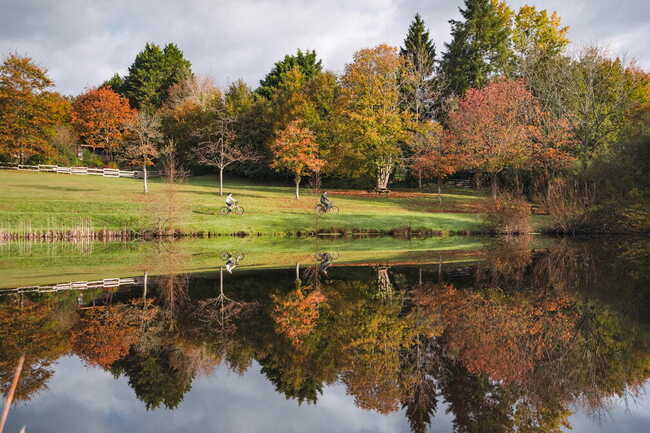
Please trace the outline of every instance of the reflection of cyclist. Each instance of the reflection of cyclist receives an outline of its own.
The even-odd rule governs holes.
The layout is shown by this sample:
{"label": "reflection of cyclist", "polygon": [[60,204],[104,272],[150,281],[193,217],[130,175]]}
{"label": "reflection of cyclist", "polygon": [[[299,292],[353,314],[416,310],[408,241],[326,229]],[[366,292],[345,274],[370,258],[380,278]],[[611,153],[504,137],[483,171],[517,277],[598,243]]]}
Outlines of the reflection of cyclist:
{"label": "reflection of cyclist", "polygon": [[328,196],[328,195],[327,191],[323,192],[320,198],[320,203],[325,211],[329,211],[331,209],[332,205],[332,204]]}
{"label": "reflection of cyclist", "polygon": [[226,261],[225,266],[226,270],[230,273],[232,274],[232,272],[237,266],[237,262],[235,258],[231,255],[229,255]]}
{"label": "reflection of cyclist", "polygon": [[319,253],[319,258],[320,262],[319,267],[320,267],[320,271],[323,275],[328,276],[327,272],[328,268],[332,265],[332,257],[330,253],[326,252],[322,253]]}
{"label": "reflection of cyclist", "polygon": [[225,200],[225,203],[227,207],[229,212],[232,212],[234,207],[237,203],[237,201],[232,195],[232,193],[228,193]]}

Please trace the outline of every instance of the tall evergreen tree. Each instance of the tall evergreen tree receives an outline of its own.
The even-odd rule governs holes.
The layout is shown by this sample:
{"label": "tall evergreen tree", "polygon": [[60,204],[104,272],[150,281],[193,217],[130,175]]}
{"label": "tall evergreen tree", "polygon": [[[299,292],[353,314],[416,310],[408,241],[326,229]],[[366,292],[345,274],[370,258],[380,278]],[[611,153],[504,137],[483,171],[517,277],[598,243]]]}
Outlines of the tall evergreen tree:
{"label": "tall evergreen tree", "polygon": [[256,89],[256,93],[267,98],[271,97],[273,93],[280,85],[283,80],[284,75],[296,67],[300,70],[306,79],[309,79],[317,73],[322,71],[322,61],[318,59],[315,51],[303,51],[298,49],[296,55],[285,55],[284,59],[275,63],[273,68],[260,83],[260,86]]}
{"label": "tall evergreen tree", "polygon": [[505,3],[499,0],[465,0],[465,8],[460,10],[463,20],[450,20],[452,39],[450,43],[445,44],[446,50],[443,54],[441,69],[445,82],[445,93],[462,96],[467,89],[483,86],[493,76],[506,72],[511,61],[512,52],[510,46],[511,27],[510,25],[512,12]]}
{"label": "tall evergreen tree", "polygon": [[431,39],[423,21],[418,12],[415,16],[409,28],[408,33],[404,42],[404,46],[400,50],[400,55],[406,59],[409,70],[407,74],[407,81],[403,87],[404,96],[409,106],[411,107],[417,119],[420,120],[426,116],[428,110],[426,109],[427,101],[431,101],[430,96],[433,84],[431,79],[434,72],[436,51],[435,46]]}
{"label": "tall evergreen tree", "polygon": [[142,51],[138,53],[133,63],[129,68],[128,75],[123,78],[116,74],[103,85],[111,86],[113,90],[128,98],[132,107],[151,112],[161,107],[167,99],[170,87],[191,75],[191,63],[185,59],[182,52],[175,44],[169,43],[162,50],[157,44],[147,43]]}
{"label": "tall evergreen tree", "polygon": [[408,33],[404,41],[404,46],[400,50],[400,54],[413,64],[416,71],[424,77],[430,77],[434,71],[434,65],[436,53],[435,46],[430,37],[428,29],[425,28],[424,22],[418,12],[415,16],[409,28]]}

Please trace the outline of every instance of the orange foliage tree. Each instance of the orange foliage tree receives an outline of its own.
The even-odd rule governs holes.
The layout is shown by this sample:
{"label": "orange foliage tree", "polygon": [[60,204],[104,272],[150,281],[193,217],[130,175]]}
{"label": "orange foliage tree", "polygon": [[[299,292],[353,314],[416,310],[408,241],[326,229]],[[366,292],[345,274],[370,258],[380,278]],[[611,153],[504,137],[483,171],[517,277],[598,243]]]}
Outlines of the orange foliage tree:
{"label": "orange foliage tree", "polygon": [[292,343],[297,346],[302,344],[304,337],[310,334],[315,325],[319,317],[319,306],[326,298],[319,289],[315,290],[308,293],[300,287],[284,296],[274,296],[275,305],[273,310],[272,317],[279,332],[287,336]]}
{"label": "orange foliage tree", "polygon": [[54,85],[44,69],[34,64],[31,58],[10,54],[0,66],[0,152],[9,155],[22,163],[33,155],[39,154],[46,156],[53,156],[53,149],[48,140],[54,129],[69,113],[69,104],[67,100],[56,93],[46,90]]}
{"label": "orange foliage tree", "polygon": [[277,135],[275,140],[270,144],[274,159],[271,167],[281,170],[287,171],[293,174],[296,186],[296,199],[299,199],[299,187],[302,177],[310,172],[318,172],[325,165],[325,161],[318,157],[319,145],[315,140],[315,136],[309,128],[303,127],[301,120],[294,120],[288,124],[286,128],[280,131]]}
{"label": "orange foliage tree", "polygon": [[534,110],[538,103],[534,96],[528,91],[523,80],[499,80],[479,89],[470,89],[460,101],[459,106],[450,112],[448,120],[449,128],[453,138],[465,156],[468,168],[474,168],[489,174],[491,178],[493,199],[497,196],[497,175],[507,167],[522,167],[530,160],[537,130],[533,120]]}
{"label": "orange foliage tree", "polygon": [[82,314],[71,335],[71,341],[74,351],[78,356],[91,365],[97,365],[107,369],[116,361],[126,356],[130,348],[136,341],[139,328],[138,324],[129,318],[130,309],[128,305],[118,305],[85,310]]}
{"label": "orange foliage tree", "polygon": [[135,117],[136,112],[129,105],[128,99],[119,95],[109,88],[104,87],[97,89],[90,89],[78,97],[73,105],[71,120],[81,139],[85,145],[94,149],[99,148],[105,149],[112,158],[116,149],[121,145],[127,124]]}

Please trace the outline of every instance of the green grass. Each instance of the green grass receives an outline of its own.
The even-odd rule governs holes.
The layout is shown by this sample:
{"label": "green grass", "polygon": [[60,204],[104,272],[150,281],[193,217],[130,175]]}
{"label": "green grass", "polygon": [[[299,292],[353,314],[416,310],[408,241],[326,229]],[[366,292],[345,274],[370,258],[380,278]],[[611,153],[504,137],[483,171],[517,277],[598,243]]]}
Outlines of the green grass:
{"label": "green grass", "polygon": [[[247,181],[226,179],[226,190],[232,192],[246,210],[246,214],[242,217],[218,215],[224,199],[217,194],[217,184],[215,176],[191,177],[186,183],[179,185],[174,199],[179,205],[182,215],[177,225],[184,232],[208,232],[226,234],[241,232],[252,234],[280,234],[322,231],[388,231],[410,227],[414,230],[455,231],[478,231],[482,226],[480,215],[473,213],[483,197],[475,191],[450,190],[443,194],[441,205],[436,194],[396,192],[397,197],[379,197],[355,191],[331,191],[332,199],[341,210],[341,215],[317,218],[313,211],[318,196],[303,189],[300,201],[293,199],[293,187],[255,184]],[[85,217],[90,220],[95,230],[149,229],[152,221],[144,215],[158,212],[157,205],[143,205],[142,180],[137,180],[0,170],[1,199],[0,204],[0,229],[13,232],[73,228]],[[150,199],[165,201],[167,185],[155,179],[150,186]]]}
{"label": "green grass", "polygon": [[353,240],[335,239],[316,239],[306,240],[272,237],[251,238],[189,239],[171,242],[147,242],[143,241],[74,243],[60,242],[11,242],[0,245],[0,289],[142,275],[146,271],[152,275],[170,273],[200,272],[218,269],[224,262],[222,256],[224,252],[243,253],[245,257],[240,264],[241,269],[294,267],[296,263],[305,264],[315,263],[315,253],[319,251],[337,252],[336,264],[373,263],[432,263],[441,261],[445,263],[477,259],[489,239],[463,236],[435,238],[406,241],[389,237]]}

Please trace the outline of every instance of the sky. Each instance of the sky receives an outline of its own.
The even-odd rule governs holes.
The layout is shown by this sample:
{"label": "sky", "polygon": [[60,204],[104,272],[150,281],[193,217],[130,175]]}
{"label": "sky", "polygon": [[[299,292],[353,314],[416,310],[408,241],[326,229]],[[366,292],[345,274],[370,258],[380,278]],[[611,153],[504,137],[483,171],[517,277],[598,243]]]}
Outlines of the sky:
{"label": "sky", "polygon": [[[48,387],[29,402],[18,403],[10,412],[6,432],[17,432],[24,425],[29,433],[105,433],[131,431],[144,433],[189,432],[263,432],[267,433],[304,432],[327,433],[335,431],[341,433],[411,433],[403,411],[383,415],[356,407],[352,396],[348,395],[344,386],[339,383],[325,386],[317,404],[299,404],[276,392],[273,385],[260,372],[261,367],[256,363],[241,376],[230,371],[222,365],[209,375],[196,378],[191,389],[177,409],[173,411],[163,408],[147,411],[142,402],[138,401],[126,378],[115,379],[110,373],[99,368],[85,366],[77,357],[63,357],[55,363],[53,376],[48,383]],[[613,401],[610,410],[600,419],[578,411],[569,419],[574,433],[646,433],[650,424],[649,403],[650,382],[639,397],[632,401]],[[446,412],[447,404],[441,401],[427,433],[452,433],[452,415]]]}
{"label": "sky", "polygon": [[[48,71],[60,92],[73,95],[100,84],[117,72],[123,75],[147,41],[162,44],[175,42],[192,63],[194,72],[210,76],[222,87],[241,77],[254,88],[278,59],[299,49],[315,49],[328,71],[341,72],[356,50],[384,43],[400,46],[415,12],[421,14],[439,51],[444,49],[443,43],[449,40],[449,20],[459,18],[458,8],[463,0],[193,0],[0,0],[0,56],[14,52],[31,57]],[[636,59],[641,67],[650,71],[650,54],[646,51],[650,37],[650,0],[509,0],[510,7],[517,8],[527,3],[559,13],[569,28],[574,51],[587,44],[597,44],[609,49],[612,54]]]}

